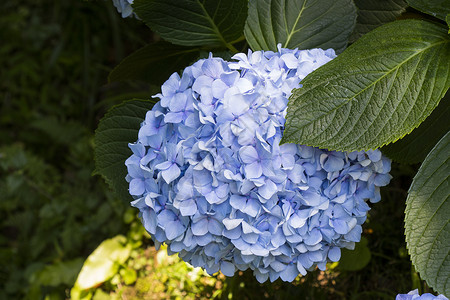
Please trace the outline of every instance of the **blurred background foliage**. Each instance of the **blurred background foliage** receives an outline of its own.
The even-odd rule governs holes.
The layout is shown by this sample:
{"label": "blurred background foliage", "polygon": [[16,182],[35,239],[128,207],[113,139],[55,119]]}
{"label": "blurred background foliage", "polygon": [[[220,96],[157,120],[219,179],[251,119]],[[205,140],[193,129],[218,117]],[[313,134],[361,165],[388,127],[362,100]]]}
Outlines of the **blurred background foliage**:
{"label": "blurred background foliage", "polygon": [[229,279],[220,274],[209,276],[161,250],[157,252],[137,217],[137,211],[117,199],[99,176],[93,176],[93,134],[99,120],[110,106],[132,98],[148,98],[158,89],[144,83],[131,82],[107,84],[107,75],[124,57],[148,43],[159,39],[137,19],[122,19],[110,1],[53,0],[5,0],[0,2],[0,260],[0,299],[197,299],[346,299],[393,299],[397,293],[417,288],[428,291],[411,266],[404,243],[403,222],[406,192],[418,166],[393,165],[394,180],[383,192],[383,201],[373,206],[364,230],[365,242],[358,250],[344,254],[345,260],[330,266],[325,273],[317,270],[291,283],[280,282],[259,284],[250,273],[242,272]]}

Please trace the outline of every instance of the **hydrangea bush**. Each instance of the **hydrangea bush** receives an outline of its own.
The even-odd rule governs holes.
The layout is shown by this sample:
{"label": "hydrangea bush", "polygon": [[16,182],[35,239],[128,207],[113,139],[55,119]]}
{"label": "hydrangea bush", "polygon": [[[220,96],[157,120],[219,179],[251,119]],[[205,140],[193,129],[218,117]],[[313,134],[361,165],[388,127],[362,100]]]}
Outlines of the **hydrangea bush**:
{"label": "hydrangea bush", "polygon": [[231,63],[215,57],[200,60],[185,69],[181,76],[175,72],[161,87],[162,93],[155,96],[161,100],[147,114],[140,128],[137,142],[129,145],[134,154],[126,160],[130,193],[135,199],[131,204],[138,208],[145,227],[157,244],[167,243],[169,253],[175,253],[194,266],[200,266],[211,274],[220,270],[227,276],[232,276],[236,270],[251,269],[259,282],[280,278],[285,281],[293,281],[298,274],[305,274],[316,267],[324,270],[327,262],[340,260],[341,248],[352,249],[361,237],[362,225],[366,219],[369,208],[367,201],[374,203],[380,200],[379,187],[387,185],[390,180],[390,161],[377,150],[357,152],[337,152],[296,144],[280,144],[284,128],[288,98],[304,77],[336,56],[333,49],[292,50],[279,47],[278,52],[259,51],[235,54]]}
{"label": "hydrangea bush", "polygon": [[[389,160],[380,155],[379,148],[389,157],[403,164],[423,162],[410,187],[406,201],[404,230],[408,252],[415,268],[430,287],[447,296],[450,292],[448,283],[450,235],[447,229],[449,212],[448,158],[450,139],[447,114],[450,64],[450,8],[439,0],[374,1],[328,0],[319,1],[237,0],[222,1],[168,0],[113,0],[122,16],[134,15],[160,37],[125,58],[110,74],[109,81],[136,80],[159,86],[175,71],[183,69],[204,51],[229,55],[252,49],[249,55],[236,54],[232,63],[213,57],[196,62],[179,75],[175,74],[163,85],[159,103],[145,116],[152,103],[146,100],[132,100],[112,108],[102,120],[96,133],[96,172],[104,177],[121,198],[129,200],[129,191],[136,200],[132,204],[140,209],[145,226],[158,244],[167,243],[171,253],[178,253],[183,259],[212,273],[219,270],[230,276],[236,269],[253,269],[259,281],[279,278],[288,280],[317,266],[323,269],[327,261],[337,260],[342,247],[351,248],[360,238],[361,227],[369,208],[366,203],[379,201],[379,187],[389,182]],[[138,142],[130,146],[134,153],[131,157],[127,145],[135,140],[139,129]],[[413,8],[421,17],[402,14]],[[339,56],[325,64],[334,57],[333,50],[324,51],[318,49],[335,49]],[[279,43],[285,48],[314,49],[302,51],[282,49]],[[395,21],[400,15],[407,20]]]}

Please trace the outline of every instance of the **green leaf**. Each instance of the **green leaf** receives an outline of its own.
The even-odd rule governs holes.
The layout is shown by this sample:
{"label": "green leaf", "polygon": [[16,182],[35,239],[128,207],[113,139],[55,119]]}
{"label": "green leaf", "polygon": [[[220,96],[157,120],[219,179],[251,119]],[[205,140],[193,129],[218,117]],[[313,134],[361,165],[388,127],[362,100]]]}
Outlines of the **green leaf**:
{"label": "green leaf", "polygon": [[57,286],[61,284],[69,285],[69,286],[73,285],[81,268],[83,264],[83,258],[78,258],[73,260],[61,262],[57,262],[51,265],[45,266],[43,270],[38,274],[37,283],[41,286]]}
{"label": "green leaf", "polygon": [[353,271],[361,270],[370,262],[371,258],[371,252],[367,246],[368,242],[366,238],[362,237],[360,242],[355,244],[355,250],[341,249],[341,257],[339,261],[338,267],[340,270]]}
{"label": "green leaf", "polygon": [[450,203],[449,199],[450,189],[449,173],[450,169],[449,157],[450,151],[450,133],[447,133],[431,151],[421,166],[412,183],[406,203],[405,220],[405,231],[407,246],[412,261],[421,278],[426,280],[427,284],[441,294],[450,295],[450,225],[449,221],[450,211]]}
{"label": "green leaf", "polygon": [[139,80],[151,83],[157,85],[164,83],[169,77],[173,73],[182,69],[192,62],[195,58],[199,56],[199,48],[191,48],[175,45],[165,42],[158,42],[156,43],[147,45],[128,56],[109,74],[109,81]]}
{"label": "green leaf", "polygon": [[404,0],[354,0],[355,4],[358,9],[358,15],[355,28],[350,38],[351,43],[355,41],[363,35],[380,26],[381,25],[394,21],[400,15],[404,12],[407,5]]}
{"label": "green leaf", "polygon": [[442,20],[445,20],[446,15],[450,13],[450,1],[446,0],[406,0],[410,6],[420,11],[433,16]]}
{"label": "green leaf", "polygon": [[140,124],[145,118],[146,112],[151,109],[153,102],[146,100],[132,100],[113,107],[109,111],[101,120],[95,134],[95,155],[96,169],[93,173],[103,176],[107,182],[120,198],[128,202],[132,200],[128,192],[128,184],[125,179],[127,172],[125,161],[132,153],[128,147],[128,143],[132,143],[137,140]]}
{"label": "green leaf", "polygon": [[439,104],[420,126],[404,137],[392,144],[382,147],[381,151],[394,161],[408,164],[422,162],[433,147],[450,129],[450,92],[447,92],[446,94]]}
{"label": "green leaf", "polygon": [[438,104],[450,85],[450,37],[442,26],[422,20],[404,20],[385,24],[363,36],[339,56],[310,74],[301,82],[304,87],[294,90],[288,105],[286,126],[282,143],[296,143],[324,148],[332,150],[349,151],[374,149],[395,141],[412,131],[429,115]]}
{"label": "green leaf", "polygon": [[339,53],[347,46],[348,38],[353,30],[356,19],[356,9],[353,1],[348,0],[253,0],[249,2],[249,14],[245,26],[244,33],[249,44],[253,50],[268,50],[277,51],[277,44],[281,43],[283,47],[293,49],[297,47],[301,49],[322,48],[324,49],[333,48]]}
{"label": "green leaf", "polygon": [[241,38],[247,13],[247,0],[177,0],[135,0],[133,6],[136,13],[152,30],[156,32],[164,39],[175,44],[187,46],[200,46],[204,45],[223,46],[238,52],[231,44]]}
{"label": "green leaf", "polygon": [[120,275],[122,279],[126,285],[130,285],[137,281],[137,272],[133,269],[129,267],[127,267],[120,270]]}
{"label": "green leaf", "polygon": [[75,287],[80,290],[86,290],[97,286],[110,279],[118,272],[119,266],[125,262],[129,258],[131,251],[131,247],[125,244],[127,239],[121,235],[114,237],[114,238],[103,241],[86,260],[79,274],[75,284]]}

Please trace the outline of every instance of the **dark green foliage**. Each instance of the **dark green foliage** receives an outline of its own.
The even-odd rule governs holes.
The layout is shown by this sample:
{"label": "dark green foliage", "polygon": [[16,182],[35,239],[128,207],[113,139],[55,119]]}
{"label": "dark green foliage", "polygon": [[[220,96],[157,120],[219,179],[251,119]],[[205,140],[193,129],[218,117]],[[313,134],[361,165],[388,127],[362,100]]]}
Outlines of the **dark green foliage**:
{"label": "dark green foliage", "polygon": [[226,47],[233,50],[232,44],[240,40],[247,15],[247,0],[236,0],[232,1],[226,0],[150,0],[136,0],[133,4],[136,13],[148,26],[166,40],[178,45],[191,46],[207,46]]}
{"label": "dark green foliage", "polygon": [[343,51],[347,45],[348,38],[355,25],[356,17],[356,9],[353,1],[347,0],[324,0],[320,1],[308,0],[300,0],[302,1],[290,0],[275,1],[269,0],[255,0],[249,2],[249,16],[246,22],[245,29],[245,36],[250,46],[253,50],[268,50],[277,51],[277,44],[281,43],[282,47],[292,49],[297,48],[301,49],[322,48],[324,49],[333,48],[339,53]]}
{"label": "dark green foliage", "polygon": [[353,0],[358,10],[358,15],[355,28],[350,38],[351,43],[355,41],[363,35],[379,26],[393,21],[404,12],[407,5],[404,0]]}
{"label": "dark green foliage", "polygon": [[448,91],[447,93],[433,112],[419,127],[403,138],[392,144],[382,147],[382,152],[390,158],[398,162],[405,163],[415,163],[422,162],[433,147],[450,129],[450,94]]}
{"label": "dark green foliage", "polygon": [[132,49],[136,49],[144,44],[141,36],[148,31],[135,20],[123,21],[109,1],[56,1],[47,0],[19,1],[7,0],[0,3],[0,156],[0,299],[37,299],[52,294],[53,299],[65,299],[67,290],[72,286],[85,258],[104,239],[126,231],[126,226],[122,220],[126,205],[116,197],[99,176],[91,177],[94,169],[93,152],[93,136],[98,120],[109,106],[128,97],[138,96],[149,97],[149,86],[121,86],[122,93],[117,93],[117,86],[105,86],[108,72]]}
{"label": "dark green foliage", "polygon": [[357,271],[362,269],[370,262],[371,258],[371,253],[367,245],[368,242],[366,238],[362,237],[360,242],[356,243],[354,250],[343,249],[342,251],[341,258],[338,265],[339,270],[352,271]]}
{"label": "dark green foliage", "polygon": [[150,44],[145,46],[124,59],[109,75],[109,81],[132,80],[139,80],[149,82],[159,86],[168,79],[174,70],[181,70],[199,56],[199,48],[191,48],[175,45],[165,42],[157,42],[159,43]]}
{"label": "dark green foliage", "polygon": [[420,11],[433,16],[442,20],[445,20],[446,15],[450,13],[450,1],[446,0],[406,0],[410,6]]}

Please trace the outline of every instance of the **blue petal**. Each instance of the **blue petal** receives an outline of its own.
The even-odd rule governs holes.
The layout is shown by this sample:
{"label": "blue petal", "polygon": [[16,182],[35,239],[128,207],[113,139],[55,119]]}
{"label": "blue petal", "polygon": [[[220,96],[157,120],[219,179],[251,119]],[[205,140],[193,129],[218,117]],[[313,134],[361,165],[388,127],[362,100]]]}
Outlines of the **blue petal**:
{"label": "blue petal", "polygon": [[331,247],[328,253],[328,257],[329,257],[331,261],[335,262],[339,261],[339,260],[341,256],[341,251],[339,247]]}
{"label": "blue petal", "polygon": [[231,230],[226,230],[226,228],[223,232],[223,236],[224,236],[232,240],[235,239],[237,239],[241,237],[241,231],[240,227],[237,227]]}
{"label": "blue petal", "polygon": [[235,266],[231,263],[226,261],[222,261],[220,265],[221,272],[226,276],[230,277],[234,275],[235,271]]}
{"label": "blue petal", "polygon": [[277,187],[275,183],[268,179],[264,182],[266,183],[258,189],[258,193],[264,198],[266,199],[270,199],[277,191]]}
{"label": "blue petal", "polygon": [[244,166],[245,173],[246,177],[250,179],[255,178],[259,178],[262,174],[263,173],[261,164],[257,162],[255,162]]}
{"label": "blue petal", "polygon": [[322,235],[318,229],[314,228],[304,240],[304,243],[307,245],[315,245],[321,241],[322,239]]}
{"label": "blue petal", "polygon": [[235,228],[240,225],[242,224],[243,219],[230,219],[226,218],[222,221],[225,226],[227,230],[231,230]]}
{"label": "blue petal", "polygon": [[261,256],[265,256],[269,255],[269,250],[261,246],[261,245],[257,243],[255,244],[250,246],[250,250],[254,255]]}
{"label": "blue petal", "polygon": [[164,120],[167,123],[179,123],[183,121],[184,119],[184,113],[182,112],[169,112],[165,115]]}
{"label": "blue petal", "polygon": [[172,164],[169,168],[161,172],[162,176],[166,182],[168,184],[169,184],[174,180],[178,178],[181,173],[181,172],[179,168],[176,164]]}
{"label": "blue petal", "polygon": [[199,222],[194,223],[191,225],[191,229],[194,235],[199,236],[205,235],[208,231],[208,222],[206,218],[203,218],[198,221]]}
{"label": "blue petal", "polygon": [[197,211],[197,206],[194,200],[190,199],[191,200],[186,200],[181,202],[180,205],[180,211],[182,216],[190,216],[194,215]]}
{"label": "blue petal", "polygon": [[257,273],[255,269],[255,276],[258,282],[261,283],[265,283],[263,282],[267,281],[268,277],[269,277],[269,273],[265,273],[265,274],[258,272]]}
{"label": "blue petal", "polygon": [[213,80],[211,77],[205,76],[199,76],[194,82],[193,87],[192,85],[192,90],[200,94],[201,94],[201,90],[206,87],[211,87]]}
{"label": "blue petal", "polygon": [[129,191],[131,195],[138,196],[142,195],[145,191],[145,187],[144,182],[142,179],[138,178],[130,181],[129,187]]}
{"label": "blue petal", "polygon": [[388,185],[392,177],[388,174],[379,174],[375,176],[374,184],[377,186],[384,186]]}
{"label": "blue petal", "polygon": [[336,219],[332,221],[333,226],[336,232],[340,234],[347,234],[349,231],[348,225],[347,224],[344,220]]}
{"label": "blue petal", "polygon": [[250,146],[244,146],[246,147],[242,147],[239,151],[239,154],[242,161],[243,162],[247,164],[250,164],[254,162],[258,159],[258,154],[255,148]]}
{"label": "blue petal", "polygon": [[297,269],[301,275],[305,276],[307,273],[307,272],[304,267],[300,262],[297,262]]}
{"label": "blue petal", "polygon": [[348,233],[344,236],[346,240],[355,242],[359,242],[361,238],[362,229],[360,225],[357,225]]}
{"label": "blue petal", "polygon": [[250,245],[243,240],[242,238],[237,238],[239,239],[232,240],[232,242],[236,248],[242,251],[249,249]]}
{"label": "blue petal", "polygon": [[258,214],[260,210],[260,206],[259,201],[258,201],[254,199],[250,198],[242,211],[252,217],[256,217]]}
{"label": "blue petal", "polygon": [[333,172],[341,170],[344,166],[344,160],[341,158],[337,157],[333,155],[328,155],[328,157],[325,162],[323,166],[324,169],[328,172]]}
{"label": "blue petal", "polygon": [[404,294],[398,294],[395,299],[396,300],[412,300],[413,298],[413,296],[412,295]]}
{"label": "blue petal", "polygon": [[298,276],[299,272],[296,265],[294,264],[289,264],[286,268],[286,269],[281,272],[280,275],[280,276],[282,280],[287,282],[291,282]]}
{"label": "blue petal", "polygon": [[166,228],[165,232],[167,237],[169,240],[173,240],[184,232],[185,228],[179,221],[173,221],[166,224]]}
{"label": "blue petal", "polygon": [[370,150],[366,152],[369,158],[372,162],[376,162],[380,160],[382,157],[381,151],[377,149],[375,150]]}
{"label": "blue petal", "polygon": [[147,231],[151,234],[155,234],[157,225],[157,217],[155,213],[152,209],[147,209],[143,211],[142,210],[143,222],[144,226]]}
{"label": "blue petal", "polygon": [[211,233],[217,235],[222,235],[223,227],[223,226],[221,223],[214,219],[210,219],[207,226],[207,230]]}

